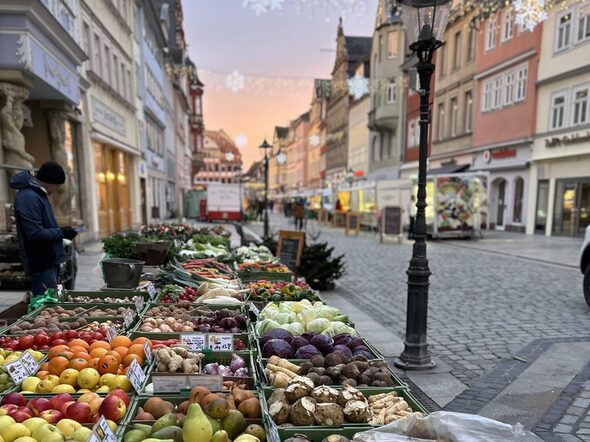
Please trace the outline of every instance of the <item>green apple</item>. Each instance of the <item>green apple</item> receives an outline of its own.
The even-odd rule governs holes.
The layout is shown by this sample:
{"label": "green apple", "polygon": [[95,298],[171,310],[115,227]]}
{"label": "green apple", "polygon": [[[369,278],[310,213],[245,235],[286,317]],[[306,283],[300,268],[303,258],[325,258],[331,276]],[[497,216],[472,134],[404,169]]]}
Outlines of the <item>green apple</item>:
{"label": "green apple", "polygon": [[32,434],[35,429],[41,425],[47,424],[47,422],[45,419],[38,417],[31,417],[33,418],[26,419],[23,423],[29,430]]}
{"label": "green apple", "polygon": [[46,436],[40,441],[38,442],[64,442],[64,437],[62,433],[58,430]]}
{"label": "green apple", "polygon": [[78,442],[86,442],[89,438],[92,432],[91,428],[81,427],[75,430],[70,436],[70,438]]}
{"label": "green apple", "polygon": [[45,438],[55,433],[61,434],[55,425],[50,424],[46,423],[36,427],[32,432],[31,436],[35,439],[40,442]]}

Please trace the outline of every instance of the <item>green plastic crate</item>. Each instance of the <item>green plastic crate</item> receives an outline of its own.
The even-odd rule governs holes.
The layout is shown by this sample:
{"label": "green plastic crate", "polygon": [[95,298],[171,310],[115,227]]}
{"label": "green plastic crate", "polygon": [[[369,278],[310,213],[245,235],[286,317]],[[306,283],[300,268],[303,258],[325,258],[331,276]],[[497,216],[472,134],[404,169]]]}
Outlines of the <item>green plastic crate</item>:
{"label": "green plastic crate", "polygon": [[274,282],[291,282],[293,279],[293,274],[290,272],[266,272],[262,271],[258,272],[250,271],[239,271],[238,274],[239,279],[244,283],[254,282],[262,280]]}

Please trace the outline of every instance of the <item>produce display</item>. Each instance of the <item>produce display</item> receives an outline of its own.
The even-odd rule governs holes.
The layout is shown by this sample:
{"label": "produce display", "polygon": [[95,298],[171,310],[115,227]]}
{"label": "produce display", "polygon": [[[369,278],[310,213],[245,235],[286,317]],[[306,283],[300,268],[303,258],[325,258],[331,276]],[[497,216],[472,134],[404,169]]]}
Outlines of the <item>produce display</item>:
{"label": "produce display", "polygon": [[30,313],[0,330],[0,442],[79,442],[103,440],[104,422],[114,434],[113,440],[128,442],[193,442],[298,442],[303,441],[346,442],[352,431],[363,431],[426,411],[388,367],[381,355],[358,334],[344,313],[322,302],[319,294],[304,281],[274,282],[257,278],[292,279],[289,271],[264,245],[230,249],[229,234],[221,229],[200,229],[179,225],[144,226],[139,234],[111,235],[104,243],[110,257],[133,256],[138,241],[173,241],[166,264],[141,282],[137,292],[120,293],[96,292],[63,293],[36,304]]}

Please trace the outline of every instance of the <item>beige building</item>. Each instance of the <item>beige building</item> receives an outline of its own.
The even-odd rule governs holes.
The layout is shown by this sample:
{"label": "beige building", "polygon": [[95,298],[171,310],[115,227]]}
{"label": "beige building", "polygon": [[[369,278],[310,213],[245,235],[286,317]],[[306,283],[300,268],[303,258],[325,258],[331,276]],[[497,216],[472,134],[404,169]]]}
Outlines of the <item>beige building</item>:
{"label": "beige building", "polygon": [[369,170],[369,151],[368,147],[369,141],[368,114],[370,103],[370,98],[368,94],[357,100],[352,100],[349,111],[348,140],[348,171],[352,171],[355,177],[359,178],[366,176]]}
{"label": "beige building", "polygon": [[537,84],[537,117],[531,169],[527,232],[551,235],[582,236],[586,226],[590,224],[590,63],[590,33],[588,25],[590,21],[590,4],[573,0],[568,0],[564,6],[551,9],[547,20],[543,23],[541,53]]}
{"label": "beige building", "polygon": [[276,153],[281,152],[281,156],[272,158],[269,162],[269,186],[270,194],[274,196],[281,196],[285,190],[287,181],[286,156],[286,147],[288,143],[289,129],[288,127],[282,127],[276,126],[273,137],[273,151]]}
{"label": "beige building", "polygon": [[326,165],[326,131],[327,127],[326,123],[327,111],[330,89],[330,80],[315,79],[314,84],[314,88],[312,101],[310,111],[310,116],[308,146],[308,188],[313,189],[317,189],[322,188],[324,184]]}
{"label": "beige building", "polygon": [[397,179],[404,149],[404,134],[405,108],[403,96],[405,89],[403,85],[404,78],[401,66],[405,59],[405,48],[403,27],[399,16],[392,11],[385,0],[379,0],[375,29],[372,39],[370,65],[370,103],[368,121],[370,132],[369,179],[373,180],[388,179]]}
{"label": "beige building", "polygon": [[125,1],[107,4],[101,0],[102,7],[88,0],[82,0],[81,5],[81,16],[80,25],[82,46],[89,58],[84,67],[84,76],[88,82],[88,87],[82,94],[82,109],[90,124],[86,136],[93,151],[94,191],[90,197],[98,233],[102,236],[118,231],[126,230],[140,223],[140,209],[139,176],[140,156],[135,101],[135,79],[133,57],[133,39],[132,2]]}

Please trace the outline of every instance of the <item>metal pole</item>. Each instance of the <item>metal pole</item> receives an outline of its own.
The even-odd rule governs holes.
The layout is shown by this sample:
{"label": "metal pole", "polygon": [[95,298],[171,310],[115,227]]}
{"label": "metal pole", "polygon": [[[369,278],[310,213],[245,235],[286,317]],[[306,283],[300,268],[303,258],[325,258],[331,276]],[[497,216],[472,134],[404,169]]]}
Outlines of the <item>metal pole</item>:
{"label": "metal pole", "polygon": [[427,347],[427,321],[429,280],[430,272],[427,258],[425,209],[426,205],[426,174],[428,150],[428,138],[430,118],[429,98],[431,77],[434,71],[434,65],[429,61],[420,61],[417,65],[421,88],[420,93],[420,134],[417,206],[415,229],[415,241],[413,247],[412,257],[407,271],[408,279],[407,312],[405,346],[404,351],[394,362],[397,367],[405,369],[426,369],[433,368],[436,364],[432,360]]}
{"label": "metal pole", "polygon": [[269,238],[269,228],[268,205],[268,199],[269,177],[269,161],[268,156],[265,149],[265,155],[264,159],[265,165],[264,169],[265,177],[265,182],[264,205],[264,239]]}

